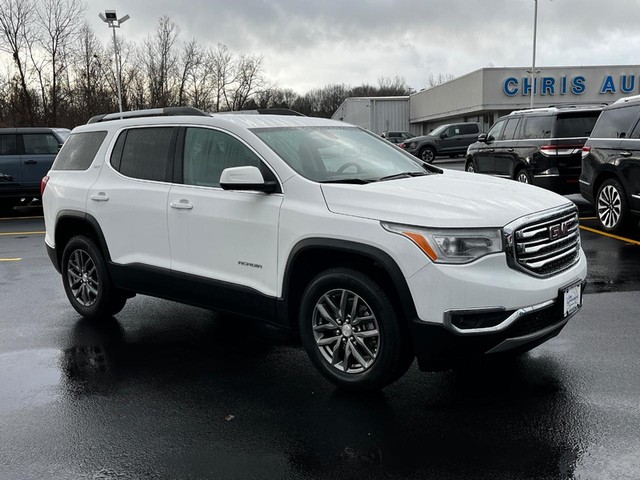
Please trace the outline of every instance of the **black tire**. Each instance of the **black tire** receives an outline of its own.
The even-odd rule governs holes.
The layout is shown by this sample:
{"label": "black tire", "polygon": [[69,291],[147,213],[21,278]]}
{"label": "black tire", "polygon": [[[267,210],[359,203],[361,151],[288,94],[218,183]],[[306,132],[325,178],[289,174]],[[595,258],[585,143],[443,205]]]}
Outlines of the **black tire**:
{"label": "black tire", "polygon": [[514,179],[519,182],[528,184],[532,184],[532,177],[528,170],[525,168],[519,168],[521,169],[517,170],[514,176]]}
{"label": "black tire", "polygon": [[92,239],[85,236],[74,236],[66,245],[63,251],[61,270],[64,289],[71,304],[76,311],[85,318],[92,320],[111,317],[121,311],[125,304],[127,299],[125,295],[114,287],[108,274],[105,261],[101,252]]}
{"label": "black tire", "polygon": [[421,160],[427,163],[431,163],[435,158],[436,154],[435,150],[431,147],[427,146],[420,150],[419,156]]}
{"label": "black tire", "polygon": [[595,203],[596,211],[597,216],[602,229],[608,232],[614,232],[621,233],[630,230],[632,227],[637,226],[638,220],[634,217],[630,213],[624,189],[618,180],[612,178],[604,181],[598,190]]}
{"label": "black tire", "polygon": [[402,325],[394,307],[386,292],[368,276],[359,271],[347,268],[336,268],[322,272],[311,281],[303,294],[298,322],[302,342],[312,362],[325,377],[342,389],[353,391],[370,391],[380,389],[400,378],[407,370],[413,361],[414,357],[406,326]]}
{"label": "black tire", "polygon": [[475,164],[473,160],[470,160],[466,163],[465,170],[466,171],[470,173],[474,173],[476,172],[476,168]]}

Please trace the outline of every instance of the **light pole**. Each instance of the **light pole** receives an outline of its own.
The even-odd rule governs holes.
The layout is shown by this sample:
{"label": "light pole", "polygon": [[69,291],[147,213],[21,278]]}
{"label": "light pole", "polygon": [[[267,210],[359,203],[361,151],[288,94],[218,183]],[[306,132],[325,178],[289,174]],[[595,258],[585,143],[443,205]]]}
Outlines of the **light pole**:
{"label": "light pole", "polygon": [[534,102],[535,79],[536,69],[535,71],[536,63],[536,50],[537,28],[537,20],[538,4],[538,0],[534,0],[534,14],[533,37],[533,54],[531,74],[531,92],[530,107],[533,108]]}
{"label": "light pole", "polygon": [[119,19],[118,18],[115,10],[107,10],[103,13],[99,13],[99,17],[103,22],[107,23],[108,27],[113,28],[113,36],[114,50],[116,69],[116,78],[119,107],[119,112],[122,113],[122,101],[121,86],[120,69],[119,58],[116,34],[116,28],[120,28],[120,25],[129,19],[129,15],[126,15]]}

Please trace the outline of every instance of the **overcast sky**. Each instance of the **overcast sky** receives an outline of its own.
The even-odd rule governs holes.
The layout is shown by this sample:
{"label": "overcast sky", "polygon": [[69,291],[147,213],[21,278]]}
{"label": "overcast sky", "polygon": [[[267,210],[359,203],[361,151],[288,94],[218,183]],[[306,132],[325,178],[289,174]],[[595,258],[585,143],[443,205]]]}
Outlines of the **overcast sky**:
{"label": "overcast sky", "polygon": [[[185,41],[195,38],[205,45],[225,44],[234,53],[260,54],[264,56],[266,77],[282,88],[291,88],[300,93],[332,83],[344,83],[355,86],[364,83],[377,84],[378,77],[404,77],[409,86],[417,90],[426,87],[428,75],[449,74],[460,76],[486,66],[531,66],[534,0],[174,0],[88,0],[87,18],[103,42],[109,41],[111,32],[97,15],[106,9],[115,9],[119,17],[128,14],[132,17],[118,32],[126,40],[140,42],[154,31],[158,18],[166,13],[180,28],[180,40]],[[640,64],[640,27],[640,0],[538,0],[537,66],[613,65]]]}

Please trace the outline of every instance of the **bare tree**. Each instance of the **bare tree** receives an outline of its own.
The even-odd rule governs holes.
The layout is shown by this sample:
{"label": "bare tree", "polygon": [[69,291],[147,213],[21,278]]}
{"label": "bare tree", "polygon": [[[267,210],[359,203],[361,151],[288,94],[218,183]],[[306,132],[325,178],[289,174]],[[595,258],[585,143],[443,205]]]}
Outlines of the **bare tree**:
{"label": "bare tree", "polygon": [[20,98],[28,123],[34,124],[34,115],[30,94],[27,83],[27,65],[28,39],[32,37],[35,18],[35,4],[33,0],[0,0],[0,49],[11,55],[18,71],[18,79],[20,86]]}
{"label": "bare tree", "polygon": [[226,46],[222,44],[218,44],[216,48],[209,52],[208,59],[212,66],[214,76],[215,112],[220,111],[223,99],[226,99],[226,91],[233,82],[235,78],[234,73],[233,57]]}
{"label": "bare tree", "polygon": [[[68,53],[74,48],[73,41],[77,36],[83,23],[86,6],[79,0],[39,0],[36,10],[37,14],[36,22],[40,30],[39,44],[47,55],[46,62],[49,68],[50,77],[50,86],[49,90],[51,110],[48,121],[53,125],[57,125],[58,107],[60,99],[60,90],[59,85],[63,70],[67,67]],[[41,86],[44,87],[42,73],[40,73]]]}
{"label": "bare tree", "polygon": [[263,69],[263,57],[258,55],[249,55],[241,54],[235,63],[235,74],[232,86],[225,95],[227,106],[230,110],[239,110],[243,109],[247,101],[259,91],[264,86]]}
{"label": "bare tree", "polygon": [[183,46],[180,59],[180,81],[178,91],[178,105],[184,105],[186,100],[186,92],[189,81],[194,79],[194,75],[195,71],[202,62],[202,48],[195,38]]}
{"label": "bare tree", "polygon": [[452,80],[456,77],[453,74],[447,73],[446,74],[440,73],[436,75],[430,73],[427,79],[427,83],[428,89],[442,84]]}
{"label": "bare tree", "polygon": [[155,107],[167,106],[172,104],[173,90],[178,57],[175,51],[175,45],[179,32],[179,27],[166,15],[159,19],[154,35],[148,37],[144,43],[144,49],[141,60],[146,69],[147,79],[149,83],[150,106]]}

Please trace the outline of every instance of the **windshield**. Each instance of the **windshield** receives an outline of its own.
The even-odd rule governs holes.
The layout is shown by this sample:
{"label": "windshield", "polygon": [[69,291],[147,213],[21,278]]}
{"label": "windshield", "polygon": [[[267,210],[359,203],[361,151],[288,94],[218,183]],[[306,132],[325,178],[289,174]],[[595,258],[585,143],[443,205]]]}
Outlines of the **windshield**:
{"label": "windshield", "polygon": [[427,135],[434,136],[439,136],[442,132],[443,134],[444,130],[449,126],[447,125],[441,125],[433,130]]}
{"label": "windshield", "polygon": [[383,139],[364,130],[352,127],[283,127],[277,128],[253,129],[254,133],[297,172],[306,178],[318,182],[335,182],[366,183],[398,175],[402,176],[423,175],[428,173],[415,158],[399,150]]}

